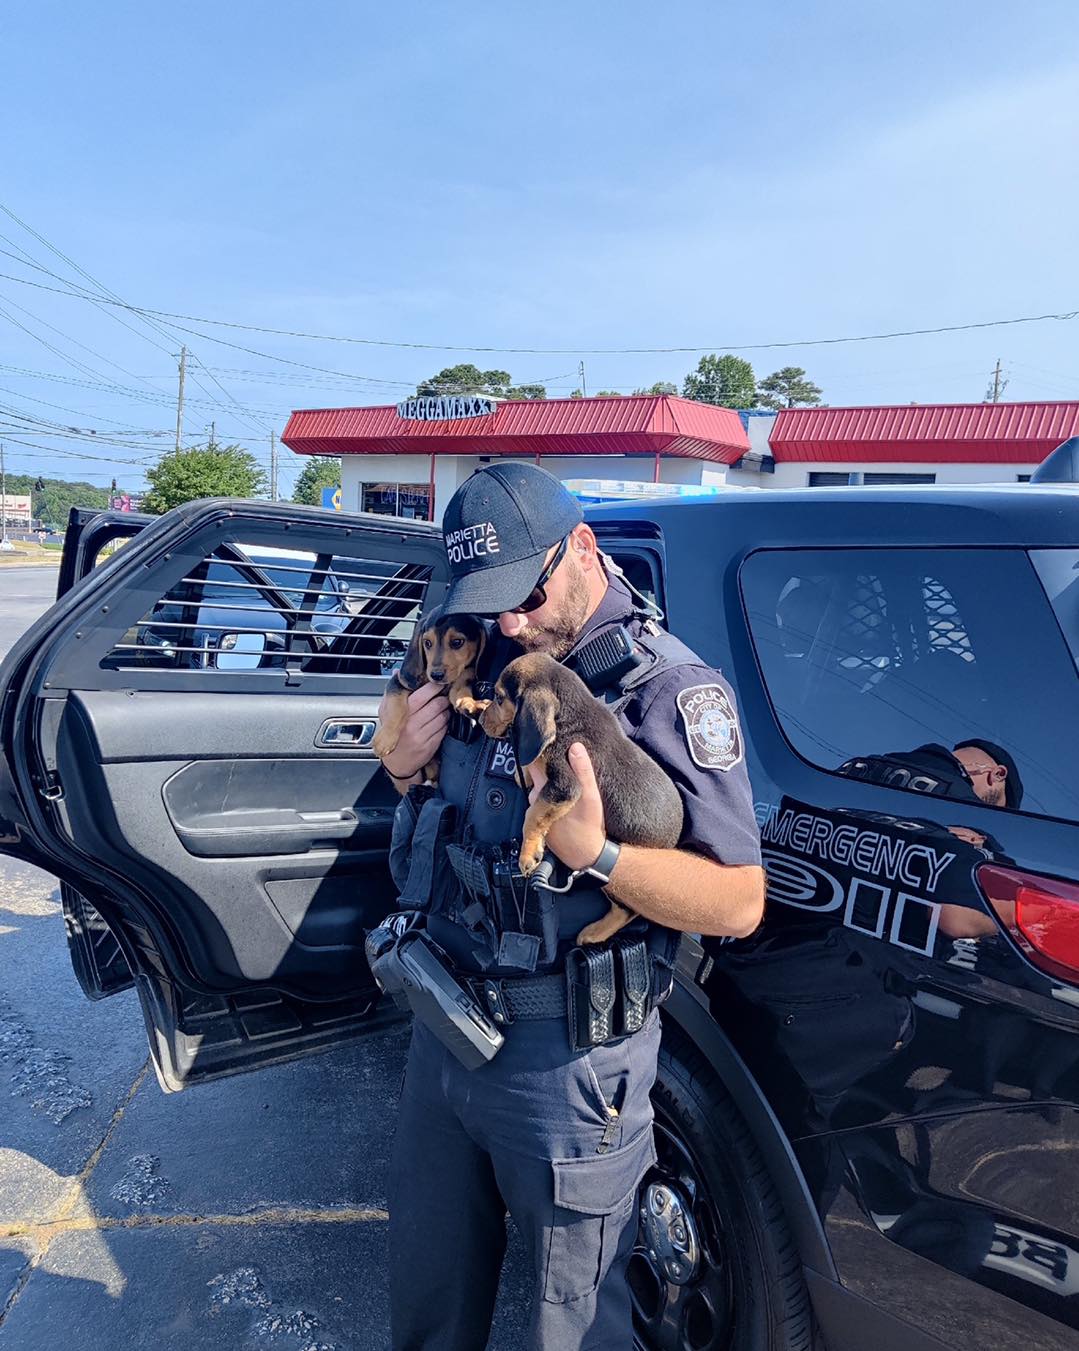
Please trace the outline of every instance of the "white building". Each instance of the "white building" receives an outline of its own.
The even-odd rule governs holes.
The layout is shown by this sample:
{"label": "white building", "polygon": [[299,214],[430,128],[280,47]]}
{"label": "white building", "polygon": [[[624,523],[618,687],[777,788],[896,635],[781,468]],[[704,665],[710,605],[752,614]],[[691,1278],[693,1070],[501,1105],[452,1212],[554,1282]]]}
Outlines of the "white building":
{"label": "white building", "polygon": [[396,406],[294,411],[282,439],[296,453],[342,457],[341,508],[438,519],[454,490],[480,465],[502,457],[536,462],[562,480],[677,485],[680,491],[725,486],[779,488],[891,482],[985,483],[1022,481],[1060,442],[1079,432],[1079,402],[924,405],[791,409],[779,413],[737,412],[674,396],[504,402],[480,396],[413,399]]}

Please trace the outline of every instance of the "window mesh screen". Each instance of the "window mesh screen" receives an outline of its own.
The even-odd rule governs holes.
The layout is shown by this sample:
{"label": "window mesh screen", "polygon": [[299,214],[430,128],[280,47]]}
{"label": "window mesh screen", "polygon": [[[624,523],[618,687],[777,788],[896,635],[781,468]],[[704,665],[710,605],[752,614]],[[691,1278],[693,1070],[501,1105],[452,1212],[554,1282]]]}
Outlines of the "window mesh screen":
{"label": "window mesh screen", "polygon": [[929,634],[929,648],[934,651],[945,651],[958,656],[966,662],[974,662],[974,655],[969,638],[951,593],[944,584],[932,577],[925,577],[921,583]]}

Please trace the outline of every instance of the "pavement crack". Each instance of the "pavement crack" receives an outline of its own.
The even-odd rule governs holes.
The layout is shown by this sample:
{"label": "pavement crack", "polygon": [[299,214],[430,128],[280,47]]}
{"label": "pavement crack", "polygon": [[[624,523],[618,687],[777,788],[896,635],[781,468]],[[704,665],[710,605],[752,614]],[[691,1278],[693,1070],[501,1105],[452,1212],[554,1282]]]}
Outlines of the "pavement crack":
{"label": "pavement crack", "polygon": [[8,1315],[20,1297],[33,1272],[41,1262],[45,1252],[45,1247],[39,1247],[20,1272],[15,1284],[3,1306],[0,1310],[0,1327],[1,1329]]}
{"label": "pavement crack", "polygon": [[133,1082],[122,1100],[115,1110],[99,1142],[74,1180],[56,1215],[56,1220],[61,1222],[67,1220],[76,1206],[108,1143],[123,1117],[126,1110],[146,1078],[150,1063],[149,1058],[142,1065]]}

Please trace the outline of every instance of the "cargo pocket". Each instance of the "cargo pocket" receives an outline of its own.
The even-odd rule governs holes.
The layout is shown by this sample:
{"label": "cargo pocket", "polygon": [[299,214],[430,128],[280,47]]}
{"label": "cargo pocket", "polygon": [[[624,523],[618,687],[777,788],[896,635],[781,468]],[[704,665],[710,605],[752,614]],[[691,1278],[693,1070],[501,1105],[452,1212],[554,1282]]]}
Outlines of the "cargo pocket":
{"label": "cargo pocket", "polygon": [[554,1209],[548,1238],[544,1300],[561,1304],[593,1293],[617,1252],[619,1238],[634,1209],[637,1189],[647,1169],[657,1160],[650,1124],[625,1146],[613,1152],[553,1161]]}

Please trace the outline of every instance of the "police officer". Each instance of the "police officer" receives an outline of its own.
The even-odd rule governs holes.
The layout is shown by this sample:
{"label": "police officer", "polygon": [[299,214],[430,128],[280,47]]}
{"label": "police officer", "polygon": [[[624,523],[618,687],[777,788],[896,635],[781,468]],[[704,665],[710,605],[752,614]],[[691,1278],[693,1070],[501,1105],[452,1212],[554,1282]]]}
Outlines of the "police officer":
{"label": "police officer", "polygon": [[[477,1351],[486,1345],[505,1246],[508,1209],[527,1248],[533,1294],[528,1346],[551,1351],[625,1349],[633,1343],[626,1266],[636,1236],[636,1190],[655,1158],[650,1100],[660,1036],[657,1006],[669,991],[679,933],[747,936],[761,921],[764,892],[759,843],[733,694],[723,677],[655,623],[601,554],[576,500],[548,472],[509,462],[480,469],[453,495],[442,524],[452,578],[444,609],[496,618],[479,673],[490,682],[521,650],[546,652],[588,677],[595,695],[608,700],[628,735],[666,769],[682,796],[685,826],[677,849],[644,849],[607,840],[593,767],[582,745],[569,752],[582,795],[547,837],[562,895],[512,874],[528,795],[519,782],[512,741],[489,740],[430,684],[410,695],[409,720],[395,750],[382,761],[404,799],[395,818],[395,877],[408,893],[400,903],[422,910],[427,932],[505,1032],[501,1050],[478,1068],[467,1069],[418,1018],[414,1027],[395,1140],[390,1203],[392,1345],[398,1351]],[[579,1020],[566,967],[584,970],[586,1011],[611,1006],[611,982],[628,990],[631,971],[646,972],[647,988],[636,1030]],[[575,934],[609,909],[605,891],[638,916],[613,942],[574,965]],[[629,635],[635,665],[609,661],[611,634]],[[420,769],[438,752],[441,765],[437,794],[420,785]]]}

